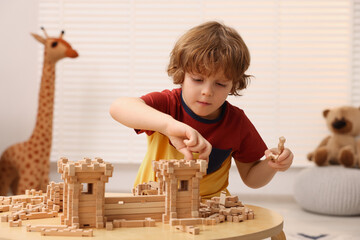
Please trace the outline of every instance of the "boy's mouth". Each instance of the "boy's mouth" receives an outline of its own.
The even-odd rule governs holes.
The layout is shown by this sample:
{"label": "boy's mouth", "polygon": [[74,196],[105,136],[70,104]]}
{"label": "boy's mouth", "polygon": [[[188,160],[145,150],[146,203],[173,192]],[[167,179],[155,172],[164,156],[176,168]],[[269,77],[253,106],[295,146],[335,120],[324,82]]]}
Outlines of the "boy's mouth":
{"label": "boy's mouth", "polygon": [[211,105],[211,103],[200,101],[196,101],[200,104],[206,106]]}

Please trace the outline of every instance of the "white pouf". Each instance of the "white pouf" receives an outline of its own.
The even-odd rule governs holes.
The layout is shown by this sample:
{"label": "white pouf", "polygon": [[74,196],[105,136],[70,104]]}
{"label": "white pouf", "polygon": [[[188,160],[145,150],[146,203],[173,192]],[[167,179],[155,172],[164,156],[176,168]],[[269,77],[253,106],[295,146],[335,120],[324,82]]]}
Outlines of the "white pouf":
{"label": "white pouf", "polygon": [[313,167],[302,170],[296,178],[294,186],[294,195],[298,204],[305,210],[317,213],[331,215],[360,215],[360,169],[348,168],[341,166],[327,166],[325,167]]}

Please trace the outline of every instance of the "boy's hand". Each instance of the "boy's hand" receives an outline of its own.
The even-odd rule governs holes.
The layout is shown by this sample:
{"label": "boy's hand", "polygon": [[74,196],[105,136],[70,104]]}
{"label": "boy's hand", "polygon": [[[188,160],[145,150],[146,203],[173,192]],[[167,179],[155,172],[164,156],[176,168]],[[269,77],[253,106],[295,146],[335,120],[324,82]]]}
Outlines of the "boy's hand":
{"label": "boy's hand", "polygon": [[186,160],[193,160],[193,153],[199,153],[199,159],[203,159],[208,161],[212,148],[211,144],[197,131],[191,127],[185,124],[181,123],[172,125],[171,129],[169,129],[167,135],[172,144],[177,150],[183,154]]}
{"label": "boy's hand", "polygon": [[[278,171],[286,171],[291,165],[293,161],[293,153],[287,148],[285,148],[283,152],[279,155],[277,159],[274,161],[269,160],[268,163],[269,166],[274,169]],[[267,159],[269,159],[271,154],[276,155],[278,155],[278,149],[276,148],[272,148],[274,149],[269,149],[265,151],[265,155]]]}

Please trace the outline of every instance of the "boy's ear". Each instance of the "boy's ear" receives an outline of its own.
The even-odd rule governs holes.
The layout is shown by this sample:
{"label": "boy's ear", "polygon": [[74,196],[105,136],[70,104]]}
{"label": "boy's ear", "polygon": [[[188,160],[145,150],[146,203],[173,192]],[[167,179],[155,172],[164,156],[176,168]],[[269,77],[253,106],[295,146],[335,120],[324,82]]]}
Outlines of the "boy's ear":
{"label": "boy's ear", "polygon": [[39,35],[34,33],[31,33],[32,36],[38,41],[43,44],[45,44],[45,39]]}

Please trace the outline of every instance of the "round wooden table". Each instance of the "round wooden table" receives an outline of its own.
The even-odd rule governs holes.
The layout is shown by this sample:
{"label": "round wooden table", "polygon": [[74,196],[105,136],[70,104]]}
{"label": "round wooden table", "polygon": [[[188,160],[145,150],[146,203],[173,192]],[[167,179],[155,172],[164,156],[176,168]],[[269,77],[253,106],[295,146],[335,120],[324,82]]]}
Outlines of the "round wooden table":
{"label": "round wooden table", "polygon": [[[238,223],[228,222],[220,223],[213,226],[205,226],[199,225],[200,231],[200,235],[193,235],[181,231],[167,224],[157,222],[155,227],[131,228],[117,228],[110,231],[103,229],[94,229],[94,237],[90,239],[105,239],[109,240],[128,239],[136,239],[157,240],[166,239],[172,240],[195,239],[236,239],[257,240],[271,237],[272,240],[286,240],[283,230],[283,219],[281,215],[271,210],[257,206],[249,205],[245,205],[254,210],[255,219]],[[41,235],[41,239],[57,239],[64,238],[69,240],[74,239],[79,239],[79,237],[69,237],[43,236],[38,232],[26,232],[26,224],[36,225],[40,224],[53,225],[60,225],[60,217],[56,218],[32,220],[24,220],[21,227],[9,227],[9,222],[0,222],[0,239],[39,239]],[[0,216],[6,214],[8,213],[1,213]]]}

